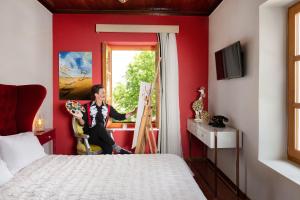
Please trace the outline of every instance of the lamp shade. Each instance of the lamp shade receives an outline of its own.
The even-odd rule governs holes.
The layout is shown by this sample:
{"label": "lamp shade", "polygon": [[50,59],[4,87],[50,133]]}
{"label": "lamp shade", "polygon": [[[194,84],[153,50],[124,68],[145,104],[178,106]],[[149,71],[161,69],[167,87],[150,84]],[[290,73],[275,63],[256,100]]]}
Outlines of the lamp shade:
{"label": "lamp shade", "polygon": [[45,121],[43,117],[39,116],[36,118],[34,129],[35,127],[35,131],[40,132],[45,130]]}

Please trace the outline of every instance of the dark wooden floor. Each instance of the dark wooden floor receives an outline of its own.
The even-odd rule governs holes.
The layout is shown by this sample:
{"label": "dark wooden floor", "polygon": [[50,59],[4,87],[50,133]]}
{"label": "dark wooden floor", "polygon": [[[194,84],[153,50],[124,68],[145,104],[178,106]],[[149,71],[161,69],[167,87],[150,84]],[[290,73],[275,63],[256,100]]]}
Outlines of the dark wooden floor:
{"label": "dark wooden floor", "polygon": [[220,171],[218,173],[217,184],[218,190],[217,194],[217,198],[214,197],[214,170],[213,165],[211,162],[203,160],[198,159],[194,159],[191,161],[188,160],[186,161],[193,172],[195,176],[194,177],[199,186],[204,194],[208,200],[222,200],[243,199],[248,199],[244,194],[240,192],[239,195],[239,199],[236,193],[234,184]]}

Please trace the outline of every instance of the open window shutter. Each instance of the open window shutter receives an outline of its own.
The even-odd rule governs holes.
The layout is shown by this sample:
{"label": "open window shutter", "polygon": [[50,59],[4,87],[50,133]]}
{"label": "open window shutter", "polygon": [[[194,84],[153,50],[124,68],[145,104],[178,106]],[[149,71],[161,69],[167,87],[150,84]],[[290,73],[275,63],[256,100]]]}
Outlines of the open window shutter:
{"label": "open window shutter", "polygon": [[112,50],[110,46],[105,43],[103,43],[102,46],[102,82],[104,87],[106,91],[106,95],[107,103],[111,105],[112,101]]}

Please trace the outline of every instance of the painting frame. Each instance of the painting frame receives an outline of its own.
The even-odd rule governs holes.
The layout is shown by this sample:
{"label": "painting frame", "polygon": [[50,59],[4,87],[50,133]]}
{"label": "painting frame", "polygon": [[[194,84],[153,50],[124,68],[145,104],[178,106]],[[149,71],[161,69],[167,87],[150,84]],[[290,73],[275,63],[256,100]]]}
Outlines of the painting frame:
{"label": "painting frame", "polygon": [[90,90],[92,86],[92,52],[86,51],[88,52],[80,51],[59,51],[59,100],[90,100]]}

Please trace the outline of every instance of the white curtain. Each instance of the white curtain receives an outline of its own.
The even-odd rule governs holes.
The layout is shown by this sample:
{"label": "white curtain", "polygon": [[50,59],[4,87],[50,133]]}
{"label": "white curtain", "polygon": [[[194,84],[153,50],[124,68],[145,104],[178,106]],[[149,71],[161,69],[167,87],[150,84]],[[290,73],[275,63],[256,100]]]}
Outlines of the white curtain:
{"label": "white curtain", "polygon": [[178,69],[177,46],[176,41],[176,37],[174,33],[159,33],[161,56],[161,64],[160,68],[161,82],[161,106],[160,111],[161,115],[160,120],[160,127],[159,142],[158,146],[161,153],[167,153],[176,154],[182,156],[181,136],[180,131],[180,121],[179,98],[179,86]]}

